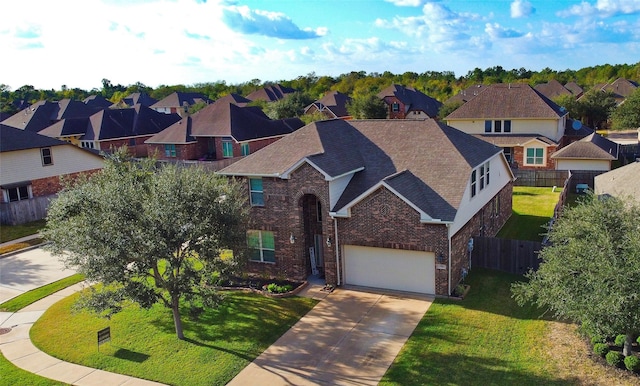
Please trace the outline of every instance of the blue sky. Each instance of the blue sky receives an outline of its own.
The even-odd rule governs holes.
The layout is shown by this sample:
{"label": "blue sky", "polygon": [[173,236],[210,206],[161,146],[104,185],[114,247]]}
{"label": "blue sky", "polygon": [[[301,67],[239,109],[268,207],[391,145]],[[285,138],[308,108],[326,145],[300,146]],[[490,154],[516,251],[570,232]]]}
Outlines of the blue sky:
{"label": "blue sky", "polygon": [[0,12],[3,16],[0,25],[0,82],[15,89],[26,84],[45,89],[60,89],[62,85],[87,89],[100,88],[103,77],[124,85],[140,82],[152,87],[224,80],[230,84],[257,79],[264,81],[288,80],[310,73],[334,76],[352,71],[394,72],[454,71],[457,76],[465,75],[470,69],[497,66],[538,70],[547,67],[557,70],[574,69],[603,64],[635,63],[640,61],[640,0],[367,0],[60,0],[3,1]]}

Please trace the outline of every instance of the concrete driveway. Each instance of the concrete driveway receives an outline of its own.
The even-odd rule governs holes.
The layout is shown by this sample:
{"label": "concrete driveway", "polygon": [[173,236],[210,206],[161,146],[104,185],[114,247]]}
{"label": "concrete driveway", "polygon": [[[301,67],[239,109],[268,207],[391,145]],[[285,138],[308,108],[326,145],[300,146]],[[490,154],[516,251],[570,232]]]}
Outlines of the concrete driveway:
{"label": "concrete driveway", "polygon": [[63,264],[49,253],[40,248],[36,248],[23,252],[0,258],[0,303],[1,303],[25,292],[42,286],[72,275],[76,272],[72,270],[65,270]]}
{"label": "concrete driveway", "polygon": [[232,380],[228,385],[376,385],[384,374],[433,301],[430,297],[413,298],[396,295],[365,292],[345,289],[338,289],[323,300],[287,332]]}

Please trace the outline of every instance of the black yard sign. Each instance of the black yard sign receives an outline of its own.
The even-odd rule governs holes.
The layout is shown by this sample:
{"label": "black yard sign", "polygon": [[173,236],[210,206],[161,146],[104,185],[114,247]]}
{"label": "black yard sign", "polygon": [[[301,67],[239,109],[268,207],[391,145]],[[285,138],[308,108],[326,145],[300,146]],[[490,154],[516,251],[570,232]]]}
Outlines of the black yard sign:
{"label": "black yard sign", "polygon": [[100,345],[109,341],[110,341],[110,327],[107,327],[97,332],[98,350],[99,352],[99,349]]}

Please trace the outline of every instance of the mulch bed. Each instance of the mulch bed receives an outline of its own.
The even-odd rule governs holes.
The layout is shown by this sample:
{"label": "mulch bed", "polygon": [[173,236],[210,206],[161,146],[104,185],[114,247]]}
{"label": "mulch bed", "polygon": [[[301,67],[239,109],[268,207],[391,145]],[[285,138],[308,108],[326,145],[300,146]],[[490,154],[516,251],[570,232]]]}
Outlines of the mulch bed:
{"label": "mulch bed", "polygon": [[[242,277],[235,276],[223,281],[220,285],[221,289],[228,290],[247,290],[264,294],[268,296],[281,297],[293,296],[302,290],[307,285],[306,281],[302,282],[296,281],[272,279],[254,276]],[[291,285],[292,290],[286,293],[278,294],[270,293],[263,289],[266,286],[273,283],[279,286]]]}

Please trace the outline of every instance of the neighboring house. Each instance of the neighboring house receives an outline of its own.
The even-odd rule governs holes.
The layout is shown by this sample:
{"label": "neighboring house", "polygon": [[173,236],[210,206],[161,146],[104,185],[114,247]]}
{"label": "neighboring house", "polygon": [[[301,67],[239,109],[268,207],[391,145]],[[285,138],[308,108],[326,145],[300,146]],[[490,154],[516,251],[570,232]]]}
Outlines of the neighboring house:
{"label": "neighboring house", "polygon": [[260,149],[303,126],[303,122],[297,118],[278,120],[270,120],[259,107],[247,107],[245,98],[231,93],[192,115],[183,118],[147,140],[146,143],[150,151],[156,154],[159,159],[166,160],[196,160],[211,161],[235,158],[248,155]]}
{"label": "neighboring house", "polygon": [[584,92],[584,89],[575,82],[571,81],[564,85],[564,87],[568,90],[577,98],[581,97]]}
{"label": "neighboring house", "polygon": [[132,93],[125,97],[119,102],[110,106],[113,108],[121,108],[132,107],[138,104],[149,107],[159,102],[145,93]]}
{"label": "neighboring house", "polygon": [[98,112],[88,118],[74,119],[64,119],[40,131],[40,134],[66,141],[80,147],[108,152],[115,148],[127,146],[132,155],[139,157],[144,157],[148,156],[147,145],[143,142],[181,119],[178,114],[163,114],[143,105],[137,105],[129,109],[106,109]]}
{"label": "neighboring house", "polygon": [[573,95],[573,93],[559,82],[553,79],[548,82],[537,85],[533,88],[545,96],[550,99],[554,99],[561,96],[568,95]]}
{"label": "neighboring house", "polygon": [[347,110],[347,104],[351,101],[351,97],[337,91],[328,91],[323,98],[314,102],[305,108],[304,113],[310,115],[319,112],[325,115],[329,119],[352,119]]}
{"label": "neighboring house", "polygon": [[176,113],[182,115],[188,111],[188,107],[198,103],[203,103],[208,104],[212,102],[211,100],[201,93],[189,92],[175,92],[150,106],[152,109],[165,114],[172,114]]}
{"label": "neighboring house", "polygon": [[638,83],[624,78],[619,78],[614,81],[601,87],[601,90],[607,92],[611,92],[618,105],[620,104],[639,87]]}
{"label": "neighboring house", "polygon": [[539,92],[525,84],[498,84],[486,87],[476,96],[445,117],[447,124],[466,133],[471,134],[502,147],[513,168],[528,169],[556,169],[552,156],[564,136],[567,117],[567,112]]}
{"label": "neighboring house", "polygon": [[380,92],[376,95],[386,103],[388,109],[387,114],[387,119],[417,119],[436,118],[442,103],[411,87],[405,87],[397,84],[393,84]]}
{"label": "neighboring house", "polygon": [[29,131],[36,133],[53,124],[63,119],[74,118],[86,118],[103,108],[92,106],[79,101],[66,99],[56,102],[44,101],[40,101],[2,121],[1,123],[11,127]]}
{"label": "neighboring house", "polygon": [[605,171],[611,170],[612,162],[618,159],[619,145],[596,133],[593,133],[578,141],[572,143],[560,149],[550,157],[555,160],[556,170]]}
{"label": "neighboring house", "polygon": [[289,95],[296,92],[297,90],[277,84],[269,86],[266,86],[247,95],[247,99],[254,101],[260,100],[268,102],[274,102],[283,99]]}
{"label": "neighboring house", "polygon": [[599,175],[595,177],[594,184],[594,193],[599,196],[604,195],[614,196],[623,199],[629,198],[635,200],[637,204],[640,204],[640,162],[633,162],[629,164]]}
{"label": "neighboring house", "polygon": [[44,218],[50,198],[61,190],[60,177],[73,178],[80,173],[93,172],[103,167],[103,159],[97,153],[82,149],[62,141],[37,134],[29,131],[17,129],[6,125],[0,125],[0,187],[2,192],[0,216],[2,224],[9,224],[13,225]]}
{"label": "neighboring house", "polygon": [[311,123],[256,153],[242,159],[217,173],[243,181],[250,208],[248,272],[300,280],[316,274],[335,286],[345,284],[448,296],[470,267],[468,248],[470,239],[475,236],[494,236],[510,216],[513,176],[500,148],[431,119],[427,120],[344,120],[335,119]]}
{"label": "neighboring house", "polygon": [[465,103],[471,99],[479,94],[487,85],[480,84],[476,84],[458,92],[458,93],[445,101],[444,104],[449,105],[456,103],[460,103],[461,104]]}

